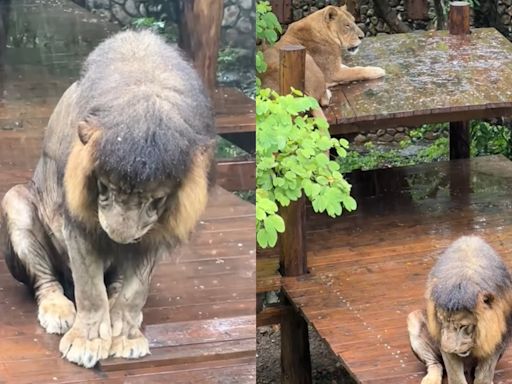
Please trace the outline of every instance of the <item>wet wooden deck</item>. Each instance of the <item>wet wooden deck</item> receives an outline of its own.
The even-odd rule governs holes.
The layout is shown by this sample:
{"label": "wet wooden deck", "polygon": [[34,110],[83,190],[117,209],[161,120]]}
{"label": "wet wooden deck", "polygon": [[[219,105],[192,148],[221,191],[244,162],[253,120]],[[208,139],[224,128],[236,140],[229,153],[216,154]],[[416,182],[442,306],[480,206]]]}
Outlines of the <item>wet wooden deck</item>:
{"label": "wet wooden deck", "polygon": [[470,36],[454,36],[445,31],[416,32],[403,34],[385,35],[364,39],[357,55],[344,55],[344,65],[379,66],[385,68],[387,75],[381,79],[353,83],[333,88],[331,104],[325,112],[331,126],[331,133],[338,134],[399,126],[416,126],[428,123],[462,121],[492,117],[509,116],[512,112],[512,44],[494,28],[474,29]]}
{"label": "wet wooden deck", "polygon": [[[133,383],[194,382],[222,384],[227,383],[255,383],[255,257],[254,206],[217,187],[211,194],[209,204],[189,245],[179,250],[174,256],[160,265],[153,280],[148,301],[144,309],[144,331],[150,342],[152,355],[139,360],[109,360],[101,363],[99,369],[87,370],[62,360],[58,351],[59,336],[46,334],[37,322],[36,306],[24,287],[10,276],[4,263],[0,262],[0,372],[0,383],[41,383],[46,382],[63,383],[80,382]],[[0,197],[14,184],[25,182],[30,176],[39,155],[40,140],[17,132],[0,132]]]}
{"label": "wet wooden deck", "polygon": [[[489,241],[512,267],[512,163],[503,157],[484,157],[470,160],[459,160],[401,168],[355,173],[351,178],[358,207],[356,212],[334,219],[308,212],[307,221],[307,237],[309,274],[301,277],[281,279],[277,273],[278,261],[267,252],[262,254],[258,260],[258,291],[274,289],[282,283],[284,292],[296,308],[318,332],[355,379],[362,383],[383,383],[418,384],[425,370],[410,350],[405,318],[409,312],[424,307],[423,297],[427,275],[436,258],[451,241],[464,234],[477,234]],[[512,382],[512,349],[509,348],[499,364],[495,383]]]}

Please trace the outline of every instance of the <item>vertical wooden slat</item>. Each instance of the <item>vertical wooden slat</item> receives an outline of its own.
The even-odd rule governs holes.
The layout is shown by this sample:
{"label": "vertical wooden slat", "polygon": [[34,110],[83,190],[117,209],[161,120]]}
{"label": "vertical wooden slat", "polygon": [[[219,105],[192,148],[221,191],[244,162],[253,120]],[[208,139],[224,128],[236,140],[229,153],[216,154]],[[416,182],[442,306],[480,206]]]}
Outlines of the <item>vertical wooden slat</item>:
{"label": "vertical wooden slat", "polygon": [[[308,327],[302,316],[295,311],[291,311],[286,315],[281,317],[281,383],[286,384],[312,384],[312,379]],[[305,199],[301,198],[296,202],[292,202],[288,207],[284,207],[279,211],[285,221],[286,230],[280,237],[280,260],[281,272],[283,276],[294,276],[303,274],[307,272],[307,266],[305,236]],[[303,91],[305,80],[305,48],[301,46],[285,46],[279,49],[280,62],[279,75],[279,88],[280,94],[288,94],[291,87]]]}
{"label": "vertical wooden slat", "polygon": [[217,62],[220,39],[220,31],[223,12],[223,0],[187,0],[182,3],[182,14],[180,18],[180,31],[179,46],[189,54],[193,61],[196,69],[202,78],[211,95],[212,95],[216,85]]}
{"label": "vertical wooden slat", "polygon": [[[470,125],[468,121],[462,121],[458,122],[450,122],[450,159],[470,158]],[[450,3],[449,18],[448,23],[449,33],[453,35],[464,35],[470,33],[470,22],[469,3],[465,1],[456,1]]]}
{"label": "vertical wooden slat", "polygon": [[[280,237],[280,261],[281,273],[285,276],[294,276],[301,275],[307,272],[307,267],[306,250],[304,229],[305,215],[305,199],[302,198],[295,202],[291,202],[289,206],[281,208],[280,213],[285,221],[286,230]],[[280,66],[279,67],[279,93],[283,95],[290,93],[292,87],[299,90],[304,90],[305,76],[305,48],[297,45],[287,45],[279,49]]]}

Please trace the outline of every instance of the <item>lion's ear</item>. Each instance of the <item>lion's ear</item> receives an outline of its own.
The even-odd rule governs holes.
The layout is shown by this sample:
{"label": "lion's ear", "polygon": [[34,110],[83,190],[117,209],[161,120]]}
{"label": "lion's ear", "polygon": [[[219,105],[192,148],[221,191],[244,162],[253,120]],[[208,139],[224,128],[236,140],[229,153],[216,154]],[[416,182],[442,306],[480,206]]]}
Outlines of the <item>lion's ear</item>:
{"label": "lion's ear", "polygon": [[348,12],[348,9],[346,5],[344,5],[339,8],[343,11]]}
{"label": "lion's ear", "polygon": [[481,294],[481,300],[483,304],[489,307],[492,307],[493,303],[494,303],[495,297],[492,293],[487,292]]}
{"label": "lion's ear", "polygon": [[78,134],[79,138],[83,145],[86,145],[95,134],[100,130],[98,126],[96,124],[89,121],[80,121],[78,124]]}
{"label": "lion's ear", "polygon": [[328,22],[335,20],[338,14],[338,10],[333,6],[329,6],[325,8],[325,21]]}

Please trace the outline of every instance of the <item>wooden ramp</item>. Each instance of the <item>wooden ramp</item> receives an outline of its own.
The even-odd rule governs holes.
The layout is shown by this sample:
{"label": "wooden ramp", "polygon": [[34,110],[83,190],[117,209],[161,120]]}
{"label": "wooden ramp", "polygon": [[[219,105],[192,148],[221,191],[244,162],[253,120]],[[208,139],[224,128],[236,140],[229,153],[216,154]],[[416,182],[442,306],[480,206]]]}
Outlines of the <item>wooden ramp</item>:
{"label": "wooden ramp", "polygon": [[[424,307],[423,297],[427,275],[437,256],[457,237],[464,234],[478,234],[490,242],[512,267],[512,163],[503,157],[486,157],[401,168],[364,172],[353,174],[351,180],[358,207],[356,212],[334,219],[309,212],[307,220],[308,228],[307,235],[309,275],[282,279],[284,293],[297,309],[318,332],[354,378],[362,383],[419,383],[425,371],[410,350],[405,320],[410,311]],[[277,273],[277,260],[268,257],[258,260],[258,291],[274,287],[279,280]],[[512,350],[508,349],[498,366],[495,383],[512,382]]]}
{"label": "wooden ramp", "polygon": [[[46,334],[37,322],[35,304],[25,288],[11,277],[4,263],[0,262],[0,383],[70,383],[74,382],[139,383],[255,383],[255,251],[254,206],[217,187],[211,194],[209,204],[189,245],[176,252],[173,258],[165,261],[160,265],[153,280],[148,301],[144,310],[144,331],[150,342],[152,355],[138,360],[113,359],[101,363],[97,369],[87,370],[61,359],[58,349],[59,336]],[[39,154],[40,139],[14,133],[0,132],[0,198],[11,185],[27,181]]]}

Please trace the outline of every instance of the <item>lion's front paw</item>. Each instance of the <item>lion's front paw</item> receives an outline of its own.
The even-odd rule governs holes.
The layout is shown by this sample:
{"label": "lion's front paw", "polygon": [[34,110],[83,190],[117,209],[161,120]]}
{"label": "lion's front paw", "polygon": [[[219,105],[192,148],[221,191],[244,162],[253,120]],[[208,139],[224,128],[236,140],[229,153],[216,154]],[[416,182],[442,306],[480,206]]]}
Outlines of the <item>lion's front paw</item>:
{"label": "lion's front paw", "polygon": [[82,366],[89,368],[93,367],[100,359],[106,359],[109,355],[109,351],[112,343],[110,321],[104,321],[99,324],[91,327],[85,326],[77,322],[71,328],[62,338],[60,342],[59,348],[63,358]]}
{"label": "lion's front paw", "polygon": [[441,384],[442,382],[442,373],[441,375],[436,372],[430,372],[422,379],[421,384]]}
{"label": "lion's front paw", "polygon": [[383,77],[387,74],[386,73],[384,69],[379,67],[374,67],[368,66],[370,67],[365,67],[365,72],[367,79],[375,79]]}
{"label": "lion's front paw", "polygon": [[135,332],[130,332],[133,334],[129,336],[122,335],[114,337],[112,341],[112,345],[110,351],[110,356],[121,358],[125,358],[129,359],[142,357],[146,355],[150,354],[149,345],[148,341],[144,335],[138,330]]}
{"label": "lion's front paw", "polygon": [[60,292],[54,292],[41,299],[38,308],[38,319],[41,325],[46,331],[47,333],[56,334],[62,334],[68,331],[73,324],[75,317],[76,311],[73,303]]}

